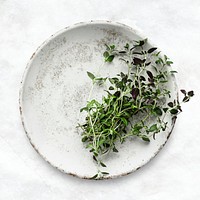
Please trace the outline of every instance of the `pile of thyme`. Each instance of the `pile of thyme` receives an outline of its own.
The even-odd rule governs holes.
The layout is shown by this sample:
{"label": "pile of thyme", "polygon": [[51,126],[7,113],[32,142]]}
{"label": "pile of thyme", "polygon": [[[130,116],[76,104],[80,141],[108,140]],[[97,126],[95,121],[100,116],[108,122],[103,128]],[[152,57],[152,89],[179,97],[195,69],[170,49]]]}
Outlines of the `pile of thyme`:
{"label": "pile of thyme", "polygon": [[[106,167],[105,163],[103,163],[103,155],[107,154],[112,151],[118,153],[116,143],[123,143],[126,139],[134,136],[140,138],[146,142],[150,142],[151,138],[156,139],[156,134],[162,131],[165,131],[167,127],[167,123],[165,120],[167,114],[171,114],[173,120],[182,111],[181,107],[181,103],[189,101],[194,94],[193,90],[186,93],[185,89],[180,91],[184,94],[184,97],[180,103],[178,99],[171,100],[171,93],[167,86],[169,79],[177,71],[170,71],[169,67],[172,63],[166,55],[162,56],[160,54],[155,47],[145,50],[146,48],[147,39],[144,40],[136,41],[131,45],[127,43],[122,50],[118,50],[114,45],[106,45],[106,50],[103,54],[105,61],[109,63],[117,58],[126,63],[127,69],[127,73],[122,72],[113,77],[96,77],[92,72],[86,72],[92,81],[93,85],[101,83],[107,83],[108,87],[102,99],[102,103],[94,99],[88,101],[86,106],[81,108],[80,112],[85,111],[88,113],[84,124],[77,125],[82,129],[82,141],[88,149],[92,152],[94,161],[97,163],[98,171],[96,175],[91,178],[98,179],[110,174],[107,172],[100,170],[100,167]],[[149,119],[154,119],[154,124],[149,123]]]}

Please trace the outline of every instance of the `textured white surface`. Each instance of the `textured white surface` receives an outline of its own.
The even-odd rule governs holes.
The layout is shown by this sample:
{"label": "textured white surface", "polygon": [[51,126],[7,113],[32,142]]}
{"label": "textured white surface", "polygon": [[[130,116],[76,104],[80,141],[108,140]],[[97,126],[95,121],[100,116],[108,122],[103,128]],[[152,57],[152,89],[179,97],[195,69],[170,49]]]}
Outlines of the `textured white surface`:
{"label": "textured white surface", "polygon": [[[200,0],[176,0],[162,1],[129,0],[85,1],[77,0],[57,1],[53,0],[45,1],[16,1],[0,0],[0,97],[1,101],[0,110],[0,199],[21,199],[46,199],[51,200],[56,199],[116,199],[134,199],[141,200],[146,199],[161,200],[173,199],[177,200],[200,199],[200,161],[199,157],[200,149],[199,124],[200,78],[200,62],[199,58],[200,46]],[[66,175],[53,168],[40,157],[30,145],[23,130],[19,116],[18,103],[18,92],[23,71],[31,55],[40,44],[53,33],[67,26],[80,21],[88,21],[92,19],[105,19],[122,22],[130,26],[134,24],[140,27],[148,37],[157,44],[174,62],[179,73],[177,77],[179,88],[194,89],[196,94],[193,100],[183,107],[184,111],[179,117],[172,135],[166,146],[153,161],[137,172],[122,178],[105,181],[91,181],[83,180]]]}

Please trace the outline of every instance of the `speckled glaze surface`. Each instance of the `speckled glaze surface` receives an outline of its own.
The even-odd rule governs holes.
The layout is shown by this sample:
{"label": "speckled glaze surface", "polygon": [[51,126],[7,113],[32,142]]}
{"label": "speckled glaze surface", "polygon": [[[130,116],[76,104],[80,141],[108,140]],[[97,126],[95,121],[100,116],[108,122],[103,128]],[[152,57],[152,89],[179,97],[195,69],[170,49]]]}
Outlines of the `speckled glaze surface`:
{"label": "speckled glaze surface", "polygon": [[[48,162],[53,166],[65,173],[77,176],[81,178],[89,178],[96,174],[97,169],[90,153],[84,147],[81,141],[80,132],[76,129],[77,124],[84,121],[85,115],[78,112],[86,103],[91,85],[91,81],[87,77],[86,71],[90,71],[94,73],[99,73],[104,76],[108,76],[124,70],[124,65],[117,60],[113,63],[108,65],[104,63],[102,54],[105,49],[105,43],[111,44],[114,43],[121,47],[128,41],[146,38],[138,32],[136,28],[131,28],[122,24],[105,21],[92,21],[87,23],[80,23],[62,30],[50,38],[41,45],[32,56],[25,71],[20,92],[20,109],[22,121],[26,133],[32,145],[39,154]],[[166,131],[159,134],[156,140],[152,140],[149,144],[136,139],[127,141],[122,145],[118,147],[119,153],[114,153],[105,158],[105,162],[108,166],[106,170],[110,173],[106,178],[112,178],[128,174],[138,169],[153,158],[165,144],[173,128],[175,122],[168,115],[168,127]],[[172,97],[176,99],[177,92],[176,83],[173,76],[169,85],[172,92]],[[102,93],[99,88],[95,88],[92,98],[101,99]],[[152,46],[150,42],[148,46]]]}

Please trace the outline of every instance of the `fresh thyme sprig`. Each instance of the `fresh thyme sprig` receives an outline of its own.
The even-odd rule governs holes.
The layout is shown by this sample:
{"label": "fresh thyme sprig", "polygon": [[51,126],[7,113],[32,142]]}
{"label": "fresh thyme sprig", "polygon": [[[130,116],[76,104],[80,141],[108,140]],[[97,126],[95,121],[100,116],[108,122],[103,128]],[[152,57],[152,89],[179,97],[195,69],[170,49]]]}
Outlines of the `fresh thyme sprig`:
{"label": "fresh thyme sprig", "polygon": [[[127,43],[122,50],[117,50],[115,45],[106,45],[106,50],[103,54],[105,62],[112,62],[116,57],[127,64],[127,73],[122,72],[114,77],[109,78],[97,77],[90,72],[87,72],[88,76],[92,81],[93,85],[99,83],[106,82],[110,85],[106,91],[106,95],[102,97],[102,102],[98,102],[96,99],[88,100],[86,107],[81,108],[80,112],[85,111],[88,113],[84,124],[77,125],[82,129],[82,141],[93,155],[93,159],[97,164],[98,168],[98,172],[92,179],[99,179],[109,174],[108,172],[104,172],[99,168],[107,166],[103,162],[103,155],[107,154],[112,151],[117,153],[116,142],[124,143],[127,138],[135,136],[149,143],[152,136],[156,140],[156,134],[162,131],[165,131],[167,127],[167,123],[164,119],[169,112],[174,117],[178,115],[182,111],[181,107],[181,103],[187,102],[194,95],[193,91],[186,92],[185,90],[180,90],[184,95],[182,102],[180,103],[178,99],[170,100],[171,96],[171,93],[167,86],[169,79],[176,71],[169,71],[168,66],[170,66],[172,63],[166,55],[162,57],[155,47],[145,50],[146,40],[135,41],[132,46]],[[153,119],[154,123],[149,125],[149,119]]]}

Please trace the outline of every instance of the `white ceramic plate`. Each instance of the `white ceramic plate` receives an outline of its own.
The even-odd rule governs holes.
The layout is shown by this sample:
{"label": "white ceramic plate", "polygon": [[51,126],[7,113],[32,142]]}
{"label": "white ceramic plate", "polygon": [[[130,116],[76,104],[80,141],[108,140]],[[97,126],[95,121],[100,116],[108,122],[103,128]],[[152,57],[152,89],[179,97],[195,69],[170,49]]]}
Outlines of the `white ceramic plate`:
{"label": "white ceramic plate", "polygon": [[[87,76],[86,71],[96,73],[100,65],[100,73],[104,75],[110,75],[123,70],[123,66],[116,59],[113,64],[107,65],[103,65],[103,53],[105,49],[105,43],[110,44],[116,44],[122,48],[127,41],[145,39],[136,30],[122,24],[104,21],[92,21],[88,23],[81,23],[68,27],[54,35],[42,44],[32,56],[25,71],[20,92],[20,106],[21,116],[25,131],[32,145],[39,154],[49,163],[65,173],[77,176],[83,178],[90,178],[97,172],[96,165],[92,158],[91,154],[83,145],[81,141],[81,137],[76,128],[77,123],[83,122],[85,116],[79,113],[80,108],[86,104],[91,82]],[[168,125],[168,129],[158,135],[156,140],[152,140],[148,145],[144,142],[140,140],[135,141],[131,140],[118,147],[119,153],[114,153],[107,157],[105,162],[108,166],[106,170],[110,173],[106,178],[112,178],[128,174],[138,169],[153,158],[165,144],[173,128],[174,123],[170,119]],[[171,86],[172,96],[176,96],[176,87],[175,80],[173,77],[169,87]],[[103,95],[96,90],[92,97],[99,98]],[[148,46],[153,46],[149,42]]]}

